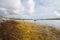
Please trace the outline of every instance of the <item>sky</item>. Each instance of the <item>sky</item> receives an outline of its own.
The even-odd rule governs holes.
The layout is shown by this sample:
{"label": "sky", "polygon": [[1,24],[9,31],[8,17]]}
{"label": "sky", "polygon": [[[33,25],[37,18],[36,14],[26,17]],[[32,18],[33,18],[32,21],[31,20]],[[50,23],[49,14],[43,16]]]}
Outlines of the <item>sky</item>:
{"label": "sky", "polygon": [[0,0],[0,16],[3,16],[15,18],[23,18],[32,19],[30,18],[34,19],[38,19],[49,18],[60,18],[60,0]]}

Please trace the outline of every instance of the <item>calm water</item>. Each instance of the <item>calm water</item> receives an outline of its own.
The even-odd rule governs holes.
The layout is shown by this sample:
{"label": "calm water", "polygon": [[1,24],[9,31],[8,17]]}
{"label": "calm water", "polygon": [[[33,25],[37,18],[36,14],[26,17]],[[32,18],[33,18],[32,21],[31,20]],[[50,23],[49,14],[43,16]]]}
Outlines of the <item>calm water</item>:
{"label": "calm water", "polygon": [[50,25],[55,27],[59,29],[60,29],[60,20],[39,20],[35,21],[31,20],[24,20],[26,21],[38,23],[46,25]]}

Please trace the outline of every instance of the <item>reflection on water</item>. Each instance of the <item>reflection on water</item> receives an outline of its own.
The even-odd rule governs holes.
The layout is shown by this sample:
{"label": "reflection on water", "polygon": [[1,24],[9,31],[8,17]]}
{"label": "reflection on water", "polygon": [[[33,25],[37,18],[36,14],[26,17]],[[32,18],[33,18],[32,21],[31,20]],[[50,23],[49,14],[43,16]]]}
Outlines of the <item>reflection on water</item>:
{"label": "reflection on water", "polygon": [[30,20],[24,20],[26,21],[38,23],[48,25],[50,25],[60,29],[60,26],[59,28],[60,24],[60,20],[36,20],[38,21]]}

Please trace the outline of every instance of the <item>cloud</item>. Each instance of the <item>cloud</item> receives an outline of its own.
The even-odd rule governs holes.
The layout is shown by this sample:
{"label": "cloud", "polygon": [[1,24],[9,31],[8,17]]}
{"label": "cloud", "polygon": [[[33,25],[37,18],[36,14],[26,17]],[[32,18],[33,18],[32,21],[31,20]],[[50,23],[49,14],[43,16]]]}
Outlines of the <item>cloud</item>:
{"label": "cloud", "polygon": [[[0,0],[0,8],[1,8],[1,11],[6,11],[4,13],[2,13],[2,16],[3,14],[10,14],[8,15],[9,16],[9,15],[20,14],[22,10],[23,11],[23,6],[21,5],[21,1],[20,0]],[[20,13],[19,12],[20,12]],[[1,13],[0,13],[1,14]]]}
{"label": "cloud", "polygon": [[24,14],[27,15],[27,14],[32,15],[34,12],[35,7],[35,3],[34,0],[21,0],[21,2],[24,8]]}
{"label": "cloud", "polygon": [[54,13],[56,16],[60,16],[60,13],[58,11],[54,11]]}
{"label": "cloud", "polygon": [[5,9],[7,8],[0,8],[0,16],[7,16],[8,14],[7,10]]}
{"label": "cloud", "polygon": [[[34,17],[37,18],[38,16],[40,18],[60,17],[55,15],[54,12],[56,10],[56,11],[59,11],[60,9],[59,8],[60,8],[60,0],[0,0],[0,15],[3,15],[4,14],[5,17],[6,15],[10,17],[11,16],[15,15],[15,17],[23,17],[23,18],[29,17],[29,18],[34,18]],[[59,13],[59,12],[58,13]],[[26,16],[26,17],[25,17]]]}
{"label": "cloud", "polygon": [[[31,0],[27,1],[27,5],[25,1],[23,5],[22,0],[0,0],[0,8],[5,8],[5,10],[2,9],[1,11],[6,11],[2,13],[0,13],[2,16],[3,14],[6,15],[7,13],[7,17],[8,16],[12,15],[10,16],[15,15],[15,16],[18,15],[25,15],[29,14],[29,15],[33,14],[34,10],[34,6],[35,4],[33,0]],[[24,1],[25,0],[23,0],[23,1]],[[25,5],[24,6],[24,4],[25,4]]]}
{"label": "cloud", "polygon": [[[35,18],[40,17],[40,18],[51,18],[52,17],[53,18],[53,17],[59,17],[59,16],[57,16],[54,13],[55,10],[59,11],[60,10],[60,0],[35,0],[35,12],[33,13],[38,14],[38,15],[35,15],[35,16],[38,16]],[[39,15],[39,14],[41,14]]]}
{"label": "cloud", "polygon": [[0,4],[2,7],[9,8],[13,8],[18,9],[16,8],[21,9],[22,6],[21,5],[20,0],[0,0]]}
{"label": "cloud", "polygon": [[32,14],[33,14],[35,8],[35,4],[34,0],[30,0],[28,1],[29,13]]}

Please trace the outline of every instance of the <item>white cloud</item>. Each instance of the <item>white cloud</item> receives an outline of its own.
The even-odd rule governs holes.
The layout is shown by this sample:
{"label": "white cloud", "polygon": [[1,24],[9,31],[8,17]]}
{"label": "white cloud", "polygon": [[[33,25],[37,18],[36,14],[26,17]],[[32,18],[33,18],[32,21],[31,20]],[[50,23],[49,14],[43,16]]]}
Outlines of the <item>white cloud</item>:
{"label": "white cloud", "polygon": [[60,16],[60,13],[58,11],[54,11],[54,13],[56,16]]}
{"label": "white cloud", "polygon": [[19,0],[0,0],[0,5],[7,8],[13,8],[18,9],[16,8],[21,9],[22,5],[21,6],[21,1]]}
{"label": "white cloud", "polygon": [[[6,15],[7,14],[9,16],[9,15],[14,15],[15,14],[16,15],[17,14],[17,15],[20,15],[20,17],[25,17],[21,15],[26,15],[28,17],[28,16],[31,16],[28,18],[33,17],[34,18],[35,16],[37,16],[42,18],[44,17],[45,18],[45,17],[55,17],[56,16],[56,17],[59,17],[59,16],[57,16],[52,12],[56,10],[58,11],[57,9],[59,9],[60,10],[59,8],[60,8],[60,0],[36,0],[34,1],[34,0],[23,0],[24,1],[22,4],[21,0],[0,0],[0,15],[3,15],[3,14]],[[41,13],[42,15],[40,15]],[[38,14],[38,15],[35,14]],[[59,14],[59,12],[58,13]],[[43,14],[45,14],[43,15]],[[46,16],[46,15],[48,15]],[[26,1],[27,1],[27,2]],[[35,12],[35,13],[34,13]],[[28,14],[28,15],[27,15]],[[45,15],[45,16],[44,15]],[[19,16],[18,17],[19,17]],[[33,16],[34,16],[34,17]]]}
{"label": "white cloud", "polygon": [[0,8],[0,10],[4,11],[5,10],[7,9],[5,8]]}
{"label": "white cloud", "polygon": [[29,0],[28,5],[29,9],[29,13],[32,14],[33,14],[35,6],[35,4],[34,0]]}
{"label": "white cloud", "polygon": [[[6,11],[4,13],[2,13],[2,16],[3,14],[8,14],[8,17],[9,15],[16,15],[17,14],[17,15],[24,15],[24,14],[26,15],[26,14],[29,14],[30,15],[30,14],[33,14],[34,11],[34,5],[36,4],[34,2],[33,0],[30,0],[28,1],[28,5],[26,5],[27,7],[26,9],[25,6],[23,6],[23,4],[21,3],[21,0],[0,0],[0,9],[2,7],[5,8],[5,10],[3,8],[2,11]],[[27,10],[26,10],[27,9]]]}
{"label": "white cloud", "polygon": [[[20,14],[22,10],[23,11],[23,7],[20,0],[0,0],[0,8],[2,9],[2,11],[4,10],[4,11],[7,11],[7,12],[4,12],[8,14]],[[5,9],[3,9],[1,7],[4,7]],[[2,13],[2,16],[4,13]],[[5,10],[5,9],[7,9]],[[7,12],[8,12],[8,13]],[[19,12],[20,12],[20,13]]]}

